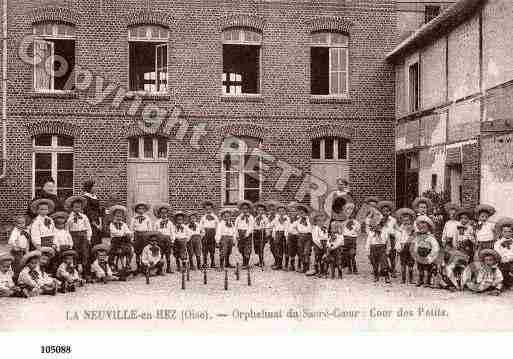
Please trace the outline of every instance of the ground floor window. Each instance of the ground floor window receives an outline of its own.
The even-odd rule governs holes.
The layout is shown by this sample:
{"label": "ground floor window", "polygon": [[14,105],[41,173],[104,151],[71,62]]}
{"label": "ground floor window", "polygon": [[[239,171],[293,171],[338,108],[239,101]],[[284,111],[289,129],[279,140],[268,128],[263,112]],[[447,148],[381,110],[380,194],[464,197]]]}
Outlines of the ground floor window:
{"label": "ground floor window", "polygon": [[254,149],[259,147],[260,141],[259,139],[248,137],[238,138],[232,137],[225,140],[223,144],[222,181],[223,205],[236,205],[238,201],[247,200],[254,202],[260,200],[261,194],[261,159],[259,155],[254,152]]}
{"label": "ground floor window", "polygon": [[396,155],[396,198],[398,207],[409,207],[413,201],[419,194],[419,157],[417,153],[413,152],[409,153],[401,153]]}
{"label": "ground floor window", "polygon": [[167,139],[163,137],[145,136],[139,137],[133,137],[129,139],[128,148],[128,155],[130,159],[144,159],[151,160],[166,159],[168,155]]}
{"label": "ground floor window", "polygon": [[37,196],[42,189],[45,182],[50,178],[55,181],[57,190],[57,196],[60,198],[65,198],[73,195],[73,176],[74,163],[73,144],[73,137],[62,135],[41,134],[43,135],[38,135],[33,138],[33,177],[32,189],[33,195]]}

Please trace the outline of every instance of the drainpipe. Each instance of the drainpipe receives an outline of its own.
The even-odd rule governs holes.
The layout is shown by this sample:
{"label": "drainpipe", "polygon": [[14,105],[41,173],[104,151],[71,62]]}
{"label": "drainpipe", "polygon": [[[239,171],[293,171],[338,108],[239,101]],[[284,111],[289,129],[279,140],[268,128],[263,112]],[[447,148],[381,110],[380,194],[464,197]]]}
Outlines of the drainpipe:
{"label": "drainpipe", "polygon": [[2,106],[2,115],[2,165],[2,170],[0,174],[0,179],[6,178],[7,166],[7,37],[8,33],[7,22],[7,0],[2,0]]}

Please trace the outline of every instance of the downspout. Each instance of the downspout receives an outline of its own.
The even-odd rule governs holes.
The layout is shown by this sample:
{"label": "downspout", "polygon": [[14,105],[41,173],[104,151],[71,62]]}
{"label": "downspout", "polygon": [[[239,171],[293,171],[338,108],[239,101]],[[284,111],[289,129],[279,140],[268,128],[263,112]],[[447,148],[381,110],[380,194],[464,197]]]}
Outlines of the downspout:
{"label": "downspout", "polygon": [[7,166],[7,38],[8,34],[7,19],[7,0],[2,0],[2,159],[2,170],[0,174],[0,179],[6,178]]}

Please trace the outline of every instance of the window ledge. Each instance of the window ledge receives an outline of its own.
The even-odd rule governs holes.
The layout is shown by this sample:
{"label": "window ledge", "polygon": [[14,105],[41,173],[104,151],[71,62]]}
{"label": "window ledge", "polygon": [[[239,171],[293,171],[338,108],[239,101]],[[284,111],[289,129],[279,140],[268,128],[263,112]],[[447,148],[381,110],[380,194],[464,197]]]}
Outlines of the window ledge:
{"label": "window ledge", "polygon": [[170,96],[167,92],[157,93],[144,92],[134,91],[130,91],[126,93],[125,98],[129,99],[133,99],[137,97],[139,97],[143,99],[158,100],[166,100],[164,101],[170,100]]}
{"label": "window ledge", "polygon": [[347,96],[342,96],[320,95],[311,95],[310,99],[310,103],[319,104],[332,104],[330,103],[338,104],[351,103],[351,99]]}
{"label": "window ledge", "polygon": [[68,99],[66,98],[73,99],[78,98],[78,92],[74,91],[34,91],[30,94],[32,98],[51,98]]}
{"label": "window ledge", "polygon": [[223,95],[225,94],[221,95],[221,101],[224,102],[264,102],[264,97],[260,94],[251,94],[231,95]]}

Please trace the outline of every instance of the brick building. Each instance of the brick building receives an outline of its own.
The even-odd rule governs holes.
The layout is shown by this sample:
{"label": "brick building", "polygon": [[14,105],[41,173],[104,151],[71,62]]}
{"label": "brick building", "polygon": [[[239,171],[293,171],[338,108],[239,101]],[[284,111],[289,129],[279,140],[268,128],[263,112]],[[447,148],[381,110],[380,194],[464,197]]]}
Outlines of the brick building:
{"label": "brick building", "polygon": [[397,200],[399,204],[411,203],[411,197],[430,189],[449,192],[452,201],[468,205],[474,205],[479,202],[492,204],[497,207],[499,216],[513,215],[513,207],[510,202],[513,192],[511,131],[513,69],[510,50],[513,44],[512,10],[513,4],[510,0],[460,0],[438,17],[418,30],[399,45],[386,58],[395,65],[396,79],[396,108]]}
{"label": "brick building", "polygon": [[[100,197],[106,203],[132,203],[136,200],[169,201],[174,208],[198,208],[200,199],[211,198],[219,205],[230,205],[243,198],[311,201],[316,208],[339,176],[349,178],[358,201],[372,193],[392,200],[394,194],[394,69],[384,58],[396,43],[396,19],[393,5],[388,0],[348,2],[342,1],[189,1],[139,0],[123,2],[111,0],[92,1],[80,0],[12,0],[7,3],[7,51],[6,176],[0,180],[0,218],[4,224],[13,214],[22,212],[45,178],[50,176],[57,180],[58,196],[80,193],[82,181],[96,178]],[[261,167],[243,165],[253,160],[262,163]],[[308,181],[317,183],[313,193],[309,193]]]}

